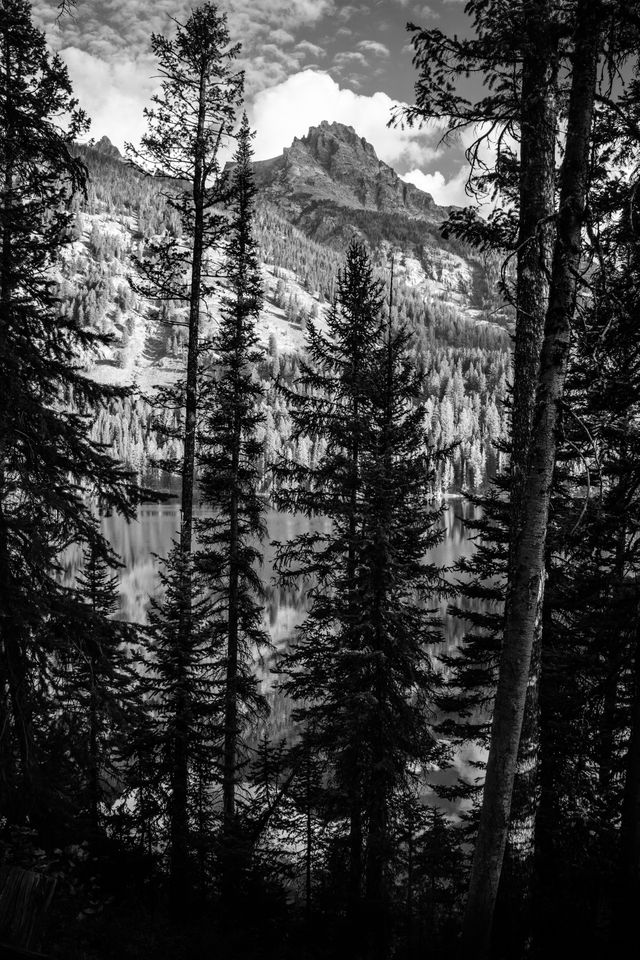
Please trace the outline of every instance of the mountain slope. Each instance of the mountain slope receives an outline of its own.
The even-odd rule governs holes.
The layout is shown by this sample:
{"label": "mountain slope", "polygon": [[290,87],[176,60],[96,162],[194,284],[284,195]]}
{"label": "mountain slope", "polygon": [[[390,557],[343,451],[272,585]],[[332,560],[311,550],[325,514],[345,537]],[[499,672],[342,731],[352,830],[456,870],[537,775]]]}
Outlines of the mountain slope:
{"label": "mountain slope", "polygon": [[[166,232],[180,233],[180,225],[161,193],[159,183],[129,167],[105,137],[94,146],[78,148],[90,171],[87,201],[76,200],[75,239],[59,265],[58,275],[61,310],[113,338],[100,357],[85,358],[87,375],[104,383],[131,384],[139,389],[132,398],[100,412],[93,426],[93,435],[121,459],[144,470],[154,455],[172,456],[179,452],[176,441],[161,442],[153,423],[159,414],[153,405],[154,389],[183,375],[186,355],[185,304],[147,300],[136,291],[135,257],[142,255],[149,240]],[[434,444],[459,443],[437,481],[442,489],[469,482],[479,484],[495,458],[489,441],[500,434],[504,415],[500,403],[509,367],[508,342],[503,329],[480,319],[480,311],[472,306],[473,267],[470,260],[432,242],[430,263],[408,244],[397,244],[383,230],[372,251],[379,275],[386,276],[389,248],[395,250],[394,312],[413,330],[416,354],[424,378],[429,434]],[[290,385],[295,380],[304,343],[304,328],[310,316],[321,329],[342,260],[341,239],[321,243],[293,221],[292,213],[275,205],[275,196],[263,190],[258,202],[256,233],[261,249],[265,299],[257,329],[265,350],[265,359],[255,372],[265,385],[264,476],[268,487],[269,465],[282,454],[304,461],[316,453],[291,437],[291,421],[281,394],[272,387],[275,374]],[[371,217],[394,218],[421,231],[428,223],[402,209],[402,197],[396,213],[340,205],[334,200],[326,201],[344,217],[345,230],[356,233],[359,216],[371,232]],[[207,303],[202,327],[205,336],[214,330],[219,310],[217,295]],[[161,415],[175,426],[172,411]]]}
{"label": "mountain slope", "polygon": [[429,194],[401,180],[394,170],[378,158],[373,147],[351,127],[338,123],[323,122],[283,150],[282,156],[253,164],[261,199],[309,238],[342,251],[354,234],[365,239],[377,257],[381,268],[387,267],[391,251],[402,254],[400,269],[409,286],[420,288],[428,304],[437,300],[448,304],[472,320],[481,319],[482,310],[500,317],[500,304],[495,295],[495,284],[487,273],[488,264],[457,242],[443,240],[440,228],[453,208],[438,206]]}
{"label": "mountain slope", "polygon": [[254,169],[258,186],[264,196],[276,203],[283,210],[296,211],[325,202],[343,207],[416,218],[432,224],[440,224],[446,217],[448,210],[437,206],[431,196],[412,185],[403,182],[391,167],[379,160],[372,145],[357,135],[352,127],[324,121],[319,126],[310,128],[306,136],[295,139],[280,157],[254,163]]}

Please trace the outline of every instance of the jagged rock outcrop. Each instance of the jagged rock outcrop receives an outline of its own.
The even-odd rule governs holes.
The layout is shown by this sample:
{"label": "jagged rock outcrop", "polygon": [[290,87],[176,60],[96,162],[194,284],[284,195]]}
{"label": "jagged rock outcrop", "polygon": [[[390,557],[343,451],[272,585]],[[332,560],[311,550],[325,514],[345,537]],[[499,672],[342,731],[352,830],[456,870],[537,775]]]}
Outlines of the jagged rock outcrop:
{"label": "jagged rock outcrop", "polygon": [[393,169],[377,157],[374,147],[351,127],[340,123],[323,121],[319,126],[312,126],[304,137],[298,138],[278,157],[254,163],[254,169],[260,198],[278,210],[279,214],[313,240],[342,250],[354,235],[361,235],[384,263],[390,250],[404,255],[397,265],[400,272],[406,272],[410,285],[424,288],[426,298],[442,299],[460,309],[479,306],[484,297],[480,263],[457,243],[443,239],[440,228],[452,208],[437,205],[431,195],[403,181]]}
{"label": "jagged rock outcrop", "polygon": [[122,155],[119,150],[105,134],[93,145],[96,151],[100,153],[111,157],[115,159],[122,159]]}
{"label": "jagged rock outcrop", "polygon": [[301,212],[319,204],[329,203],[344,208],[401,216],[438,224],[446,218],[447,208],[439,207],[430,195],[403,181],[391,167],[379,160],[372,145],[358,135],[351,126],[324,121],[301,138],[296,138],[280,157],[254,163],[256,178],[262,194],[280,207],[298,207]]}

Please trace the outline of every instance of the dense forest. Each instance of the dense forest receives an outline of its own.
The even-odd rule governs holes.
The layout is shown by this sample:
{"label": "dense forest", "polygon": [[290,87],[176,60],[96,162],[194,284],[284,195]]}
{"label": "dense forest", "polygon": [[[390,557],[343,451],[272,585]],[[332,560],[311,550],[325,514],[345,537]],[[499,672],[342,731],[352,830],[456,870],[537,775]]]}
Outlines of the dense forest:
{"label": "dense forest", "polygon": [[[114,338],[113,347],[86,361],[98,378],[107,375],[103,367],[117,367],[122,373],[112,375],[119,383],[137,381],[142,390],[98,414],[93,438],[109,446],[115,457],[143,474],[155,463],[175,455],[182,441],[179,432],[171,439],[154,429],[159,413],[151,395],[158,380],[178,375],[187,344],[183,305],[177,300],[155,301],[136,286],[135,257],[145,257],[145,247],[161,236],[181,236],[180,220],[155,180],[126,165],[117,152],[100,145],[76,149],[88,169],[88,197],[74,199],[74,241],[60,263],[62,275],[58,292],[63,312]],[[453,448],[434,478],[439,494],[479,486],[497,470],[493,444],[505,431],[503,402],[510,362],[508,337],[499,324],[467,320],[453,303],[442,300],[426,303],[423,291],[404,282],[401,274],[394,287],[395,316],[412,330],[412,345],[424,374],[430,441]],[[333,296],[343,250],[311,241],[258,195],[256,205],[255,234],[266,276],[265,293],[269,307],[290,329],[287,338],[274,332],[266,340],[269,357],[258,366],[264,385],[264,406],[262,488],[269,492],[272,482],[271,468],[279,455],[308,456],[290,444],[291,422],[286,404],[272,386],[279,376],[290,383],[297,377],[307,319],[323,320]],[[382,249],[371,251],[377,272],[389,282],[389,264]],[[399,249],[397,255],[399,271],[406,254]],[[502,323],[509,323],[506,308]]]}
{"label": "dense forest", "polygon": [[[257,185],[239,49],[223,9],[206,2],[150,42],[161,81],[145,116],[145,133],[124,157],[106,140],[82,146],[89,130],[62,58],[51,52],[26,0],[0,2],[0,957],[121,958],[395,958],[612,956],[633,937],[640,886],[640,382],[638,184],[640,158],[639,3],[615,0],[469,0],[464,37],[409,25],[415,74],[415,102],[399,107],[391,122],[419,128],[435,119],[453,135],[470,132],[468,207],[447,209],[440,231],[389,213],[327,205],[307,233],[266,198]],[[138,524],[141,505],[166,502],[165,478],[177,494],[180,522],[167,557],[156,557],[160,586],[141,624],[120,617],[117,573],[123,564],[100,523],[107,516]],[[450,495],[463,496],[470,550],[448,567],[437,561]],[[282,647],[273,648],[267,613],[274,590],[299,596],[305,613]],[[268,510],[309,522],[270,545]],[[64,576],[70,549],[83,554],[76,577]],[[465,625],[459,645],[444,642],[453,621]],[[274,695],[286,704],[286,724],[274,715]],[[479,77],[475,100],[463,80]],[[493,199],[482,217],[475,201]]]}

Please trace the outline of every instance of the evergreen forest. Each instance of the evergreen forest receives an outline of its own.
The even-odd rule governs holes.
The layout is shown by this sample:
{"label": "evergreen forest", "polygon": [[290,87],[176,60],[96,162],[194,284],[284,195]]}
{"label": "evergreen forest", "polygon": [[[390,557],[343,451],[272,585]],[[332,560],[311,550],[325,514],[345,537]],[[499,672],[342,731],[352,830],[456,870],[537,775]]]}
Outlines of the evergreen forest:
{"label": "evergreen forest", "polygon": [[[506,960],[621,957],[637,937],[634,910],[640,901],[640,8],[639,0],[466,0],[463,33],[407,23],[414,100],[397,104],[387,118],[390,131],[437,129],[466,146],[467,204],[445,207],[401,180],[350,126],[324,121],[273,160],[255,160],[251,78],[229,4],[202,3],[147,38],[159,82],[141,120],[142,136],[122,152],[105,137],[90,140],[90,120],[30,0],[0,0],[0,958],[47,957],[63,960],[332,960]],[[167,551],[145,546],[155,585],[135,619],[124,612],[121,592],[131,559],[107,530],[140,530],[143,512],[168,510],[176,520]],[[272,629],[277,602],[296,611],[283,637]],[[72,19],[89,0],[63,1],[55,16]],[[466,548],[447,552],[453,522]]]}

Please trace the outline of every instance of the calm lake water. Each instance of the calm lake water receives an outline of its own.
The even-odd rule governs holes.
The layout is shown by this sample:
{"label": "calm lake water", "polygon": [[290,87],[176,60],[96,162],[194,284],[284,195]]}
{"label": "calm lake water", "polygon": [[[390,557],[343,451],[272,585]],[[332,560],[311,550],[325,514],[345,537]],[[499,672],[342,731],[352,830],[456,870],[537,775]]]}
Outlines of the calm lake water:
{"label": "calm lake water", "polygon": [[[103,517],[102,531],[124,564],[117,572],[120,596],[119,619],[140,623],[145,623],[151,598],[157,595],[159,587],[158,570],[160,559],[166,557],[179,528],[180,513],[177,500],[159,504],[144,504],[139,507],[136,520],[128,523],[120,516]],[[270,729],[274,735],[284,735],[291,726],[290,705],[274,688],[271,667],[279,652],[283,650],[306,614],[307,600],[303,589],[281,589],[273,580],[274,541],[284,541],[310,528],[323,528],[323,522],[281,513],[271,509],[267,513],[268,537],[264,544],[263,580],[267,586],[265,617],[274,651],[256,665],[263,680],[263,688],[270,702]],[[441,520],[445,535],[441,543],[431,552],[430,559],[441,566],[451,567],[460,556],[473,554],[474,544],[469,538],[465,522],[474,518],[474,507],[463,500],[451,499]],[[461,639],[465,624],[446,614],[447,601],[443,600],[440,605],[442,624],[442,650],[452,650]],[[65,556],[63,578],[66,583],[72,584],[83,564],[80,549],[70,549]],[[444,775],[447,782],[469,769],[469,761],[478,759],[477,750],[469,748],[456,756],[455,771],[450,770]],[[441,779],[437,774],[432,779]]]}

